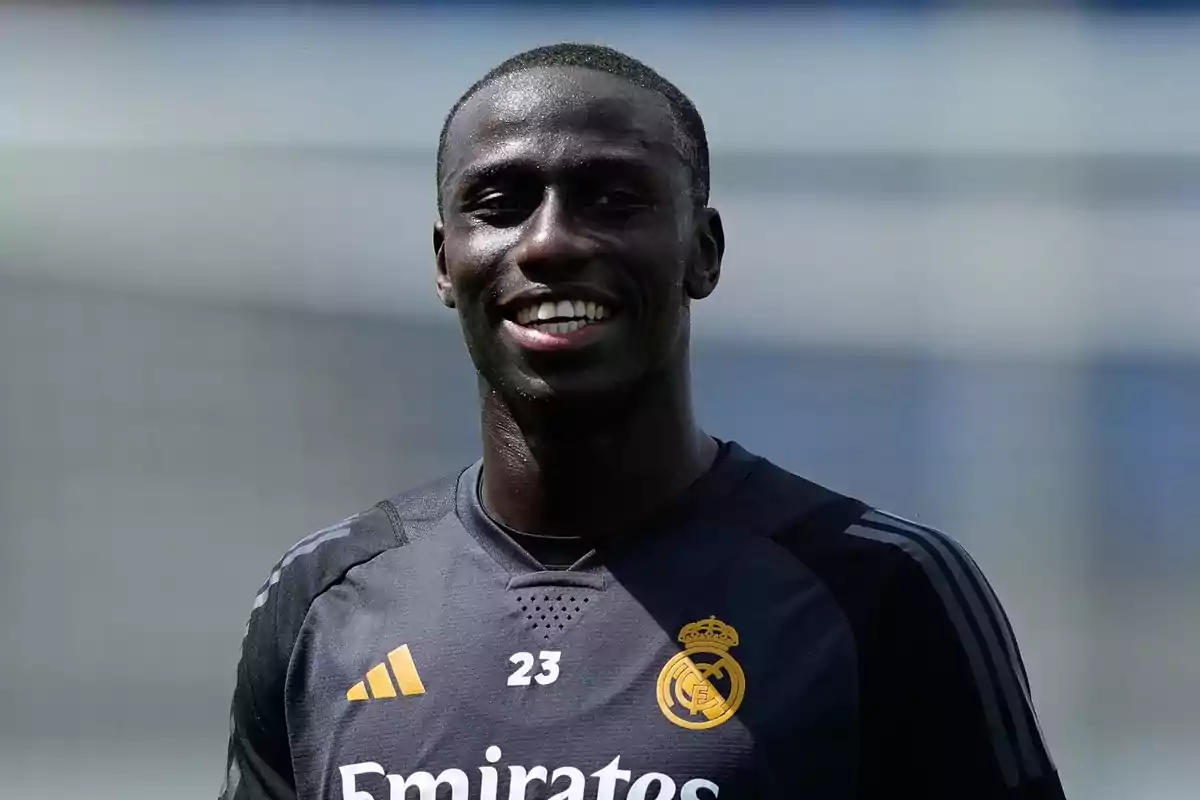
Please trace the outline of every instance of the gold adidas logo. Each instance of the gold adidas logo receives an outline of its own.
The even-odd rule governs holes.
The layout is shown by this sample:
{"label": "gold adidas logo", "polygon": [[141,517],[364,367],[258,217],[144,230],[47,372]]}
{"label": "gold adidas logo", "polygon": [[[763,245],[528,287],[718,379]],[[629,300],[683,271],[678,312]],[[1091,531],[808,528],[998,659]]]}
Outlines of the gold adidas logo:
{"label": "gold adidas logo", "polygon": [[[377,665],[366,673],[365,680],[357,683],[347,691],[348,701],[362,701],[397,697],[397,685],[400,693],[405,696],[420,695],[426,692],[416,668],[408,645],[403,645],[388,653],[387,661]],[[393,684],[392,673],[396,677]],[[389,664],[391,668],[391,675],[388,669]]]}

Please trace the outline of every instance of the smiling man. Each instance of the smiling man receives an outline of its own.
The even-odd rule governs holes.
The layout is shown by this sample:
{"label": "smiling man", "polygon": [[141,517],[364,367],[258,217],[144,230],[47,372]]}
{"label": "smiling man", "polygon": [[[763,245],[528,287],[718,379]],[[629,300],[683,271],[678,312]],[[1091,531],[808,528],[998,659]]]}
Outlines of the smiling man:
{"label": "smiling man", "polygon": [[949,537],[809,482],[699,428],[694,418],[689,383],[690,306],[716,289],[725,245],[720,216],[709,205],[708,151],[701,117],[678,89],[640,62],[606,48],[571,44],[539,48],[506,61],[469,89],[448,115],[438,149],[438,222],[433,232],[438,297],[457,313],[480,382],[483,458],[459,473],[403,494],[301,541],[285,554],[257,595],[245,636],[233,703],[225,800],[280,798],[515,800],[792,798],[1062,798],[1062,789],[1041,735],[1013,631],[996,596],[970,557]]}

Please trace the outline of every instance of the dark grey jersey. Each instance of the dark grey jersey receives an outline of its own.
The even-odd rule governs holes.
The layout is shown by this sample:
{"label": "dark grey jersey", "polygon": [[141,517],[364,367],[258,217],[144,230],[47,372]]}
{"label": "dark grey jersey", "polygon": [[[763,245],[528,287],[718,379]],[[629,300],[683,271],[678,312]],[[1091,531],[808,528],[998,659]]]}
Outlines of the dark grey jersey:
{"label": "dark grey jersey", "polygon": [[1039,730],[1017,644],[997,599],[971,558],[951,538],[804,481],[729,443],[712,469],[667,513],[641,529],[609,538],[569,569],[546,570],[487,517],[478,500],[479,464],[299,541],[281,560],[255,599],[239,663],[224,799],[325,798],[340,800],[521,800],[773,798],[1062,798],[1062,790]]}

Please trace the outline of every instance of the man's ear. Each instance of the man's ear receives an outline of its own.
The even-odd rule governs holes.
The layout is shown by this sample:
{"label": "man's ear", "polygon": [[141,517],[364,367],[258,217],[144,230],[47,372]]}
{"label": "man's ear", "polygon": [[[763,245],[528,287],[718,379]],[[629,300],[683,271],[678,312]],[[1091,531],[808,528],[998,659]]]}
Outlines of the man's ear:
{"label": "man's ear", "polygon": [[435,283],[438,296],[441,302],[448,308],[454,309],[456,304],[453,291],[446,265],[444,244],[445,246],[444,226],[441,220],[434,223],[433,234],[433,245],[435,253],[436,271],[436,278]]}
{"label": "man's ear", "polygon": [[687,273],[684,279],[684,286],[689,298],[698,300],[706,298],[715,290],[720,278],[721,266],[725,248],[725,240],[722,221],[716,209],[705,207],[698,211],[693,240],[693,252]]}

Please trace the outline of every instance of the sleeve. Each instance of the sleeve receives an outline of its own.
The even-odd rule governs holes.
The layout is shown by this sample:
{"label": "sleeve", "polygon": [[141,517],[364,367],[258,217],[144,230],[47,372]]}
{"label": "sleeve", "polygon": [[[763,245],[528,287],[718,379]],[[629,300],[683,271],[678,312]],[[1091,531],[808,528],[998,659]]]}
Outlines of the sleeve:
{"label": "sleeve", "polygon": [[259,603],[267,597],[265,588],[257,597],[243,641],[232,702],[225,780],[218,796],[219,800],[294,800],[296,793],[285,715],[283,686],[286,676],[287,659],[280,658],[281,642],[272,612],[274,604]]}
{"label": "sleeve", "polygon": [[292,654],[311,605],[326,590],[340,581],[351,568],[398,544],[396,529],[386,512],[379,506],[303,538],[284,554],[256,595],[243,639],[232,703],[225,781],[218,796],[219,800],[295,800],[297,792],[286,714],[286,685]]}
{"label": "sleeve", "polygon": [[871,693],[877,702],[866,713],[879,716],[868,726],[881,738],[871,749],[877,761],[869,767],[876,777],[869,782],[888,797],[908,795],[929,800],[1064,800],[1063,789],[1037,720],[1022,659],[1010,623],[996,595],[969,554],[944,534],[897,521],[874,526],[874,534],[899,547],[905,556],[882,598],[872,672],[885,685]]}

